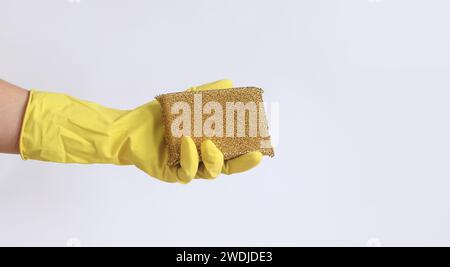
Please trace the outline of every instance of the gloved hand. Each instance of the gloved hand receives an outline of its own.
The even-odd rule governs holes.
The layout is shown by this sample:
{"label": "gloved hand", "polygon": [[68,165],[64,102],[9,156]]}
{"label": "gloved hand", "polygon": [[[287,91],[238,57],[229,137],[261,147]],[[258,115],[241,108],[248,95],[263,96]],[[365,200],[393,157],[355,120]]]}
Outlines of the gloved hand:
{"label": "gloved hand", "polygon": [[[220,173],[229,174],[247,171],[259,164],[263,156],[259,151],[252,152],[231,160],[225,161],[221,152],[210,139],[205,141],[201,144],[202,163],[199,163],[199,156],[193,140],[189,137],[183,137],[181,147],[180,165],[172,167],[167,166],[168,156],[168,151],[164,138],[164,127],[162,121],[160,104],[155,100],[131,110],[120,110],[108,108],[95,103],[79,100],[64,94],[43,92],[31,90],[26,111],[24,117],[20,140],[20,153],[22,158],[65,163],[108,163],[120,165],[134,165],[148,174],[163,181],[187,183],[194,178],[204,178],[209,179],[217,177]],[[221,80],[193,88],[187,90],[204,90],[229,88],[233,87],[231,80]]]}

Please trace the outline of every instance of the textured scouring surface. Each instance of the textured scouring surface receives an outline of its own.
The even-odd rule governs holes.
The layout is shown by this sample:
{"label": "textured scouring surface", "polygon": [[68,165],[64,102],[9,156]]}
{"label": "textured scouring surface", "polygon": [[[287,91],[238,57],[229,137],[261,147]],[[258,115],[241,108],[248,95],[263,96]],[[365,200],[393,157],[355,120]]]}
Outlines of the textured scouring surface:
{"label": "textured scouring surface", "polygon": [[[225,161],[253,151],[259,151],[264,155],[274,157],[274,151],[270,143],[270,136],[266,135],[261,135],[260,124],[267,129],[267,122],[264,109],[262,96],[263,90],[255,87],[240,87],[236,88],[198,91],[190,91],[160,95],[156,97],[160,104],[162,109],[163,121],[165,128],[165,138],[169,151],[169,159],[168,163],[170,166],[179,164],[181,138],[174,136],[171,129],[174,122],[181,114],[172,114],[171,110],[174,104],[182,102],[190,105],[191,125],[192,130],[190,135],[194,141],[201,159],[200,145],[204,140],[208,139],[212,140],[224,155]],[[200,137],[194,135],[194,125],[200,117],[203,130],[203,123],[215,113],[209,114],[203,114],[195,120],[194,111],[194,100],[196,96],[198,101],[199,94],[201,97],[201,109],[207,103],[213,101],[220,104],[222,108],[223,124],[223,136],[217,136],[207,137],[203,135]],[[227,122],[227,103],[236,103],[238,102],[247,103],[252,102],[257,105],[258,135],[251,137],[249,124],[250,112],[245,112],[245,121],[242,121],[243,117],[239,118],[238,113],[233,114],[234,120],[234,135],[227,137],[227,126],[226,124],[230,122],[229,117]],[[238,137],[238,128],[236,123],[243,123],[245,126],[245,135],[242,137]],[[265,145],[260,145],[265,142]]]}

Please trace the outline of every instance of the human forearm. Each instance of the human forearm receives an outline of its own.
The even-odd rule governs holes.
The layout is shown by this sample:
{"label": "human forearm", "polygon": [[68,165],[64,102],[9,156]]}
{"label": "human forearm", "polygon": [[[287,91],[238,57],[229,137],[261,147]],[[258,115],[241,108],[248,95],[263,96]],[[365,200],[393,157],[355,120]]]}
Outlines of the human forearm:
{"label": "human forearm", "polygon": [[0,153],[12,153],[16,154],[19,153],[19,139],[23,117],[26,107],[29,91],[11,84],[0,79]]}

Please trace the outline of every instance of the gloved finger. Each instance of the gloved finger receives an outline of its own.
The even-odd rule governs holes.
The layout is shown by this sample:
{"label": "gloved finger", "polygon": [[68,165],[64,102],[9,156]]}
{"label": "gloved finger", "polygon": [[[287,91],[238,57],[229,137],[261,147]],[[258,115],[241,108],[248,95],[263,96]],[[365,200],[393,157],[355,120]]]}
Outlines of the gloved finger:
{"label": "gloved finger", "polygon": [[191,181],[195,176],[197,172],[199,164],[199,157],[196,146],[192,138],[188,137],[182,137],[181,143],[180,160],[180,166],[177,171],[179,181],[182,183],[187,183]]}
{"label": "gloved finger", "polygon": [[237,173],[244,172],[253,168],[257,166],[261,161],[263,157],[262,153],[258,151],[254,151],[243,155],[233,159],[229,160],[226,161],[223,166],[222,173],[227,174],[232,174]]}
{"label": "gloved finger", "polygon": [[195,86],[188,89],[185,91],[201,91],[205,90],[224,89],[231,88],[233,87],[233,83],[232,81],[227,79],[222,79],[224,80],[220,80],[209,83],[204,84],[199,86]]}
{"label": "gloved finger", "polygon": [[205,140],[201,145],[202,165],[201,163],[196,177],[209,179],[216,178],[220,174],[223,167],[224,162],[224,158],[223,154],[211,140]]}

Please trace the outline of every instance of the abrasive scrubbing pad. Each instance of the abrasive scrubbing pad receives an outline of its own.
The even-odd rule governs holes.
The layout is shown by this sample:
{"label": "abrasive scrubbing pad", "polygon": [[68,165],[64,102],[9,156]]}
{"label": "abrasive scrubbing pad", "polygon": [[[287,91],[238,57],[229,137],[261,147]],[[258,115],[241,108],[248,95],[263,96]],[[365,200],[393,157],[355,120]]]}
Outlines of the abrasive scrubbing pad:
{"label": "abrasive scrubbing pad", "polygon": [[169,151],[169,157],[168,166],[179,164],[181,136],[189,136],[193,138],[201,159],[200,145],[204,140],[209,139],[223,152],[225,161],[253,151],[259,151],[264,155],[274,157],[274,151],[271,144],[262,96],[263,90],[255,87],[242,87],[237,88],[197,91],[190,91],[160,95],[156,97],[162,108],[162,117],[165,128],[165,138]]}

